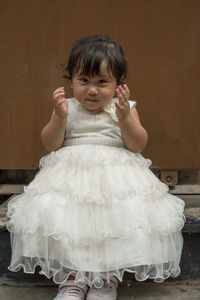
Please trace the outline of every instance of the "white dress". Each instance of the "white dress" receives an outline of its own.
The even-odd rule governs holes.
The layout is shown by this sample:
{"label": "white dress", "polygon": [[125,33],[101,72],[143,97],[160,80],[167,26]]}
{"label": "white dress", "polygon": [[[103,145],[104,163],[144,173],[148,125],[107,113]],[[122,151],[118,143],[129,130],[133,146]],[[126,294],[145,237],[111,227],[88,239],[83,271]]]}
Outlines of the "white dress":
{"label": "white dress", "polygon": [[[66,99],[69,109],[69,114],[66,126],[66,138],[61,149],[52,152],[41,158],[40,163],[40,170],[30,184],[24,188],[24,194],[11,197],[8,206],[8,214],[9,220],[7,227],[11,234],[12,256],[9,270],[16,271],[23,268],[25,273],[34,273],[37,265],[41,266],[41,273],[49,278],[53,277],[54,282],[58,284],[65,283],[70,274],[75,275],[75,281],[81,286],[93,284],[97,287],[101,287],[104,279],[109,280],[113,276],[117,277],[121,282],[125,271],[134,273],[137,280],[142,281],[150,278],[156,281],[162,281],[170,276],[178,276],[180,272],[179,266],[183,243],[181,231],[184,224],[184,202],[178,198],[168,193],[168,187],[157,178],[149,168],[152,161],[144,158],[140,153],[133,153],[127,150],[122,139],[116,116],[113,102],[105,107],[103,111],[95,115],[86,110],[76,99]],[[137,103],[130,101],[131,107]]]}

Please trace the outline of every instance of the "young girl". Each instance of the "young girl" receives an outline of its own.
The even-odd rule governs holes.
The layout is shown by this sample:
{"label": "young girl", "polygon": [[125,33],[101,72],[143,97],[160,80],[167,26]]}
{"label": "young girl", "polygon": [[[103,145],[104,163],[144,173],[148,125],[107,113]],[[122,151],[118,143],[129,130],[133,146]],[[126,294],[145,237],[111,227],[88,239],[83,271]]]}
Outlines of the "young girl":
{"label": "young girl", "polygon": [[24,193],[11,199],[8,206],[8,229],[11,233],[12,256],[9,268],[12,272],[23,268],[25,273],[34,273],[36,265],[41,267],[41,273],[54,280],[59,286],[59,292],[55,299],[70,300],[117,299],[117,282],[122,280],[125,271],[133,273],[137,280],[143,281],[149,278],[157,282],[161,282],[170,276],[178,276],[180,272],[179,265],[183,242],[181,232],[184,222],[183,210],[185,205],[182,200],[168,193],[168,187],[157,178],[150,170],[151,161],[140,154],[147,144],[147,133],[141,124],[136,108],[136,101],[129,101],[130,95],[128,87],[125,83],[127,75],[126,62],[121,46],[110,37],[98,35],[80,39],[73,45],[66,68],[67,76],[71,83],[74,98],[66,99],[64,87],[57,88],[53,93],[54,111],[48,124],[42,129],[41,136],[44,145],[50,153],[40,159],[40,170],[32,182],[24,189]]}

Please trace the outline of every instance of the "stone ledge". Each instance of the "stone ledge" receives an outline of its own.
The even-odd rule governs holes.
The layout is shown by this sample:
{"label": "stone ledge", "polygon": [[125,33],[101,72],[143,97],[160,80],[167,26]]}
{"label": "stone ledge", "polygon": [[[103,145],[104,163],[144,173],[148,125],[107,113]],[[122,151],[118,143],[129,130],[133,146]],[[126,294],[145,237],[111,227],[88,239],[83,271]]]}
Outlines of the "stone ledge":
{"label": "stone ledge", "polygon": [[[161,284],[158,284],[150,282],[138,282],[132,281],[128,284],[125,279],[122,283],[119,284],[117,300],[161,300],[198,300],[200,299],[199,295],[200,291],[199,287],[200,283],[200,280],[190,280],[179,282],[171,282],[167,281]],[[27,285],[26,283],[22,283],[19,287],[17,283],[13,283],[13,285],[5,286],[7,285],[0,286],[0,299],[6,299],[13,300],[17,298],[22,299],[31,300],[40,299],[47,300],[52,299],[56,296],[57,292],[57,286],[44,286]]]}
{"label": "stone ledge", "polygon": [[24,185],[20,184],[1,184],[0,187],[0,195],[18,194],[23,193],[24,189]]}
{"label": "stone ledge", "polygon": [[6,225],[6,224],[8,221],[9,220],[6,215],[7,211],[7,204],[9,200],[7,200],[2,204],[0,206],[0,231],[7,230]]}
{"label": "stone ledge", "polygon": [[[178,184],[173,187],[170,187],[169,189],[169,193],[176,195],[199,195],[200,197],[200,184]],[[0,195],[17,194],[22,193],[24,190],[24,186],[29,185],[27,184],[0,184]]]}

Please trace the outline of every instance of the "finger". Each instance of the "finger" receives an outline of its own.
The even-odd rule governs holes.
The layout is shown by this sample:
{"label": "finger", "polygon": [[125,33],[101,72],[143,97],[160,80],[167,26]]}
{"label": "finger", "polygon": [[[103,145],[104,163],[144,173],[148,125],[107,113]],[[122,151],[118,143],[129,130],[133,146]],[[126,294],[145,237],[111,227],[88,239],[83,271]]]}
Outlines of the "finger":
{"label": "finger", "polygon": [[60,106],[61,104],[65,102],[65,99],[59,99],[56,103],[56,107]]}
{"label": "finger", "polygon": [[128,100],[128,96],[126,90],[121,86],[119,87],[120,93],[121,93],[123,97],[125,102],[129,101]]}
{"label": "finger", "polygon": [[118,88],[116,90],[119,101],[120,106],[121,105],[124,105],[124,100],[123,96]]}
{"label": "finger", "polygon": [[57,89],[53,92],[53,96],[55,96],[59,93],[63,93],[64,92],[65,94],[64,87],[61,87]]}
{"label": "finger", "polygon": [[54,95],[60,92],[65,92],[64,88],[60,88],[56,89],[53,93],[53,95]]}
{"label": "finger", "polygon": [[125,90],[124,91],[123,86],[122,88],[120,85],[119,90],[123,98],[124,103],[128,102],[127,101],[127,96]]}
{"label": "finger", "polygon": [[53,95],[60,91],[63,91],[64,88],[62,87],[58,88],[53,92]]}
{"label": "finger", "polygon": [[59,97],[61,98],[56,99],[56,103],[60,102],[58,103],[63,102],[65,101],[65,98],[63,97]]}
{"label": "finger", "polygon": [[126,91],[127,97],[129,101],[130,96],[130,92],[128,87],[125,83],[123,86],[125,91]]}
{"label": "finger", "polygon": [[59,92],[55,94],[54,97],[55,99],[64,98],[65,94],[64,92]]}
{"label": "finger", "polygon": [[117,102],[115,102],[116,109],[121,110],[122,110],[122,106]]}

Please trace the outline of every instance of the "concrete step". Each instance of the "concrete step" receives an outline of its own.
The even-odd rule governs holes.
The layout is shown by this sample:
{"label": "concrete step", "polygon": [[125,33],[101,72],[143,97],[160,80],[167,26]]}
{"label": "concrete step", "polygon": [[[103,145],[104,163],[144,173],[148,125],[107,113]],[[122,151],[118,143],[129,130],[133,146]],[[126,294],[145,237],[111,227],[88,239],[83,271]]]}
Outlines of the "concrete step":
{"label": "concrete step", "polygon": [[[157,284],[149,282],[139,283],[134,283],[120,284],[118,290],[118,300],[200,300],[200,280],[198,281],[170,282],[165,282],[161,284]],[[21,286],[0,286],[0,300],[14,300],[18,299],[23,300],[52,300],[56,296],[57,292],[57,287]]]}

